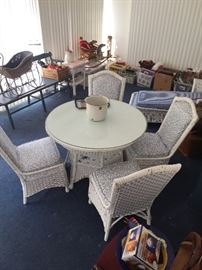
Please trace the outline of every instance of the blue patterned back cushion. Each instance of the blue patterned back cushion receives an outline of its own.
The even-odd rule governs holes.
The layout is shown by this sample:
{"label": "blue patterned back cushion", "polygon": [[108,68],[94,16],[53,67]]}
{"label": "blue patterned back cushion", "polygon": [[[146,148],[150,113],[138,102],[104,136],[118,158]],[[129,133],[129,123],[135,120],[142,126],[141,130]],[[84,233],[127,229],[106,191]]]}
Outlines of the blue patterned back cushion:
{"label": "blue patterned back cushion", "polygon": [[184,97],[188,97],[192,99],[193,100],[202,99],[202,92],[182,92],[162,91],[146,91],[142,90],[144,91],[139,91],[137,95],[135,95],[135,97],[133,101],[133,106],[148,108],[164,109],[165,110],[169,109],[170,106],[175,96]]}
{"label": "blue patterned back cushion", "polygon": [[168,109],[170,106],[174,97],[176,96],[176,94],[175,92],[167,91],[139,91],[137,95],[136,95],[132,104],[138,107],[151,108],[164,109]]}

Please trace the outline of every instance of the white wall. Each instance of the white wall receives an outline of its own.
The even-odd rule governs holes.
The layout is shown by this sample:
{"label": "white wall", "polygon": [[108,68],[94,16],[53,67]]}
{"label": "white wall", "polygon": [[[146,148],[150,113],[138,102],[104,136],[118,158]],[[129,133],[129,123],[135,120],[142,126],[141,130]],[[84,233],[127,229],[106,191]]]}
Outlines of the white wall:
{"label": "white wall", "polygon": [[103,42],[106,43],[106,39],[108,35],[112,35],[112,42],[113,46],[112,51],[113,55],[119,57],[123,60],[127,60],[128,50],[128,45],[129,35],[130,23],[131,5],[131,1],[133,0],[105,0],[104,3],[103,27]]}
{"label": "white wall", "polygon": [[115,53],[118,56],[123,60],[127,59],[128,52],[129,32],[131,16],[131,9],[132,1],[130,0],[112,0],[113,9],[116,16],[114,16],[114,32],[116,44],[116,48]]}
{"label": "white wall", "polygon": [[202,1],[200,0],[132,0],[132,8],[129,39],[128,56],[128,62],[131,64],[138,64],[139,60],[147,59],[148,60],[152,59],[155,62],[161,61],[167,66],[178,68],[186,68],[190,67],[195,68],[202,68]]}

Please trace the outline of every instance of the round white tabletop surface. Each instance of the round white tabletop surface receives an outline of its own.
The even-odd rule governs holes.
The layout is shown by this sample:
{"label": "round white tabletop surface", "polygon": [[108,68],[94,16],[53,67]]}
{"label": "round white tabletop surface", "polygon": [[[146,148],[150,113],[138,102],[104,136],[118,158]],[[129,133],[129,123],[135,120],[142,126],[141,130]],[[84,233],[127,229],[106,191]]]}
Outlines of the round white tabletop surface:
{"label": "round white tabletop surface", "polygon": [[68,149],[76,149],[86,151],[109,151],[118,149],[122,149],[130,145],[145,132],[147,125],[145,117],[139,110],[128,104],[120,101],[110,100],[110,106],[107,112],[107,116],[104,121],[94,122],[88,119],[85,109],[76,109],[74,101],[68,102],[55,108],[47,117],[45,125],[46,131],[54,140]]}

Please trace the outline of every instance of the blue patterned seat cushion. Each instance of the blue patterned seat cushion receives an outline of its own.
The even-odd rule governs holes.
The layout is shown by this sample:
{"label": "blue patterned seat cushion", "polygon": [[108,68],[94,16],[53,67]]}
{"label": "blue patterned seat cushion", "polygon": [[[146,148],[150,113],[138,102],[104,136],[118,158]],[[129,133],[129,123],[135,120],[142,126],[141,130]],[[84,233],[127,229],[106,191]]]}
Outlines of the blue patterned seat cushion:
{"label": "blue patterned seat cushion", "polygon": [[90,181],[92,181],[94,186],[104,202],[107,206],[110,204],[111,198],[111,194],[113,182],[114,179],[117,178],[121,177],[126,176],[140,170],[140,168],[138,164],[134,161],[129,161],[131,162],[122,162],[115,164],[109,165],[103,168],[99,169],[94,172],[90,178]]}
{"label": "blue patterned seat cushion", "polygon": [[165,156],[169,154],[169,150],[165,144],[163,143],[161,137],[157,134],[159,133],[150,133],[148,132],[142,135],[134,144],[127,149],[128,153],[134,158],[150,158],[161,157]]}
{"label": "blue patterned seat cushion", "polygon": [[58,164],[61,162],[59,153],[57,147],[55,143],[51,138],[47,137],[39,140],[23,144],[17,147],[17,151],[19,159],[18,164],[19,162],[20,169],[24,172],[30,172],[38,170]]}
{"label": "blue patterned seat cushion", "polygon": [[202,92],[182,92],[162,91],[146,91],[142,90],[144,91],[139,91],[137,95],[135,95],[132,106],[133,105],[134,106],[146,108],[152,108],[168,110],[175,96],[182,97],[188,97],[195,101],[198,99],[202,99]]}

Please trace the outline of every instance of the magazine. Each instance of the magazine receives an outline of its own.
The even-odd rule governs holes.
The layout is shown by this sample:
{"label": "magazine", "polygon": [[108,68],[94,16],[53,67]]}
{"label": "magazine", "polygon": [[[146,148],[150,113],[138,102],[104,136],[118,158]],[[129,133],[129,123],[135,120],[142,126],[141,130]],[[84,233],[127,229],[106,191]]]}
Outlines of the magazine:
{"label": "magazine", "polygon": [[122,256],[122,260],[127,261],[133,261],[140,265],[143,265],[147,267],[147,269],[157,270],[159,261],[161,245],[161,239],[159,238],[150,231],[143,226],[139,225],[129,230],[123,252]]}

